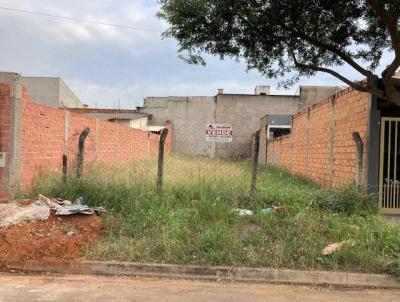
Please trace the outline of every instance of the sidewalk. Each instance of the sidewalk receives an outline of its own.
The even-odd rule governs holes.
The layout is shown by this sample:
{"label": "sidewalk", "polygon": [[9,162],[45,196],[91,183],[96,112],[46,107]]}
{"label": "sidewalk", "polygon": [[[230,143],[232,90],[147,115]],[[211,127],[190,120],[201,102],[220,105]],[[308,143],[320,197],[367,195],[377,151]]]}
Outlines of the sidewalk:
{"label": "sidewalk", "polygon": [[10,263],[7,267],[8,271],[15,271],[45,273],[72,274],[92,274],[112,276],[146,277],[161,278],[178,278],[195,280],[224,281],[260,283],[296,284],[313,286],[324,285],[330,285],[339,287],[368,288],[387,288],[400,289],[400,282],[394,276],[385,274],[365,274],[345,272],[319,271],[309,271],[263,268],[248,268],[216,266],[205,266],[162,264],[144,264],[128,262],[86,261],[64,262],[66,261],[27,261],[23,263]]}
{"label": "sidewalk", "polygon": [[195,302],[226,301],[232,302],[247,301],[262,302],[260,301],[277,302],[295,301],[300,302],[329,302],[334,301],[351,302],[389,302],[396,301],[400,295],[400,290],[364,289],[337,289],[326,287],[315,287],[280,285],[253,284],[179,280],[165,280],[119,277],[109,277],[74,275],[22,276],[21,275],[0,275],[0,302],[69,301],[73,302],[88,301],[104,302],[113,301],[131,301],[184,302],[191,301]]}

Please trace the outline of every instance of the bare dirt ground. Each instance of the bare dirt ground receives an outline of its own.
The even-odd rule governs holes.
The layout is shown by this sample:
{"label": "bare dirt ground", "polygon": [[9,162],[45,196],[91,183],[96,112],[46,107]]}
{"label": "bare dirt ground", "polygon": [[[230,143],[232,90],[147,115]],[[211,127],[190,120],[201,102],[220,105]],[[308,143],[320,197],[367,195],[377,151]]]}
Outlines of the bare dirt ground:
{"label": "bare dirt ground", "polygon": [[101,219],[95,215],[88,216],[80,215],[57,217],[52,213],[47,221],[24,222],[5,228],[0,228],[0,268],[4,267],[9,263],[19,263],[30,260],[45,260],[49,261],[54,260],[61,261],[66,260],[71,261],[79,258],[81,249],[92,241],[98,239],[101,235]]}
{"label": "bare dirt ground", "polygon": [[72,302],[87,301],[106,302],[129,301],[186,302],[190,301],[197,302],[222,301],[231,302],[247,301],[287,302],[349,302],[373,302],[377,301],[384,302],[392,302],[399,301],[400,290],[348,289],[338,289],[317,287],[232,283],[178,280],[163,280],[135,278],[88,276],[77,275],[55,276],[40,276],[0,275],[0,302],[6,302],[65,301]]}

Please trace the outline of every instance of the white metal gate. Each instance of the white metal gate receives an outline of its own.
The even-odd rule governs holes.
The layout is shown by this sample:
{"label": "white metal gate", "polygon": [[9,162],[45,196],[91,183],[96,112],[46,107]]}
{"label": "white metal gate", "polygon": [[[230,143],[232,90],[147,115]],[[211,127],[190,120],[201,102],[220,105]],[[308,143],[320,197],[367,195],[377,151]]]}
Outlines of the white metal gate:
{"label": "white metal gate", "polygon": [[385,117],[381,119],[381,128],[380,151],[380,163],[379,186],[379,198],[380,212],[383,214],[400,214],[400,172],[398,162],[400,165],[400,144],[399,140],[400,134],[400,118],[389,118]]}

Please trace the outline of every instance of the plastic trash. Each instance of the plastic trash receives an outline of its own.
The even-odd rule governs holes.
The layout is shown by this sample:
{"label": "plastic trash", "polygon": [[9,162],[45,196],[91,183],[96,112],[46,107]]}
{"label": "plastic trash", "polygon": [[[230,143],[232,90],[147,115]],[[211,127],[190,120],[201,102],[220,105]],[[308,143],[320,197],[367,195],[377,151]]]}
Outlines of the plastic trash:
{"label": "plastic trash", "polygon": [[75,200],[74,204],[77,205],[86,205],[86,203],[83,197],[81,196]]}
{"label": "plastic trash", "polygon": [[91,208],[87,206],[85,201],[83,197],[79,197],[73,202],[68,200],[64,200],[59,198],[54,199],[50,199],[42,195],[39,195],[38,202],[47,205],[50,209],[55,211],[55,216],[65,216],[78,214],[87,215],[91,215],[95,214],[99,215],[106,212],[106,211],[103,207],[99,207]]}
{"label": "plastic trash", "polygon": [[267,214],[274,213],[274,212],[279,213],[284,212],[286,208],[283,206],[272,206],[272,208],[268,208],[262,209],[259,211],[263,214]]}
{"label": "plastic trash", "polygon": [[106,213],[107,212],[105,208],[101,207],[96,207],[94,208],[93,208],[96,214],[100,216],[102,213]]}
{"label": "plastic trash", "polygon": [[92,215],[95,213],[94,209],[87,207],[89,206],[83,205],[70,205],[68,206],[63,206],[56,209],[55,215],[60,216],[73,215],[75,214]]}
{"label": "plastic trash", "polygon": [[249,216],[254,215],[254,212],[250,210],[244,209],[236,209],[235,212],[240,216]]}
{"label": "plastic trash", "polygon": [[262,214],[269,214],[275,211],[274,210],[273,208],[267,208],[265,209],[261,209],[260,212]]}

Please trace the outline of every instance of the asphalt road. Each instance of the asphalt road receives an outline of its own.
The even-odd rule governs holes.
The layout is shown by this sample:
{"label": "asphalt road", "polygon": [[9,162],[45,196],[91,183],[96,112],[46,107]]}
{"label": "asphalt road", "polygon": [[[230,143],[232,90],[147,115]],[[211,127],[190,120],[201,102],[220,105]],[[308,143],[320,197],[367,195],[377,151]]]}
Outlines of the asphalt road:
{"label": "asphalt road", "polygon": [[0,274],[0,302],[29,302],[38,301],[42,302],[65,301],[71,302],[80,301],[112,302],[127,301],[150,301],[165,302],[169,301],[184,302],[192,301],[199,302],[222,301],[236,302],[240,301],[295,302],[331,302],[338,301],[342,302],[353,301],[367,302],[369,301],[390,302],[400,301],[400,290],[362,289],[338,289],[322,287],[315,287],[280,285],[232,283],[179,280],[166,280],[135,278],[87,276],[68,275],[60,276],[51,275],[47,276],[28,276]]}

